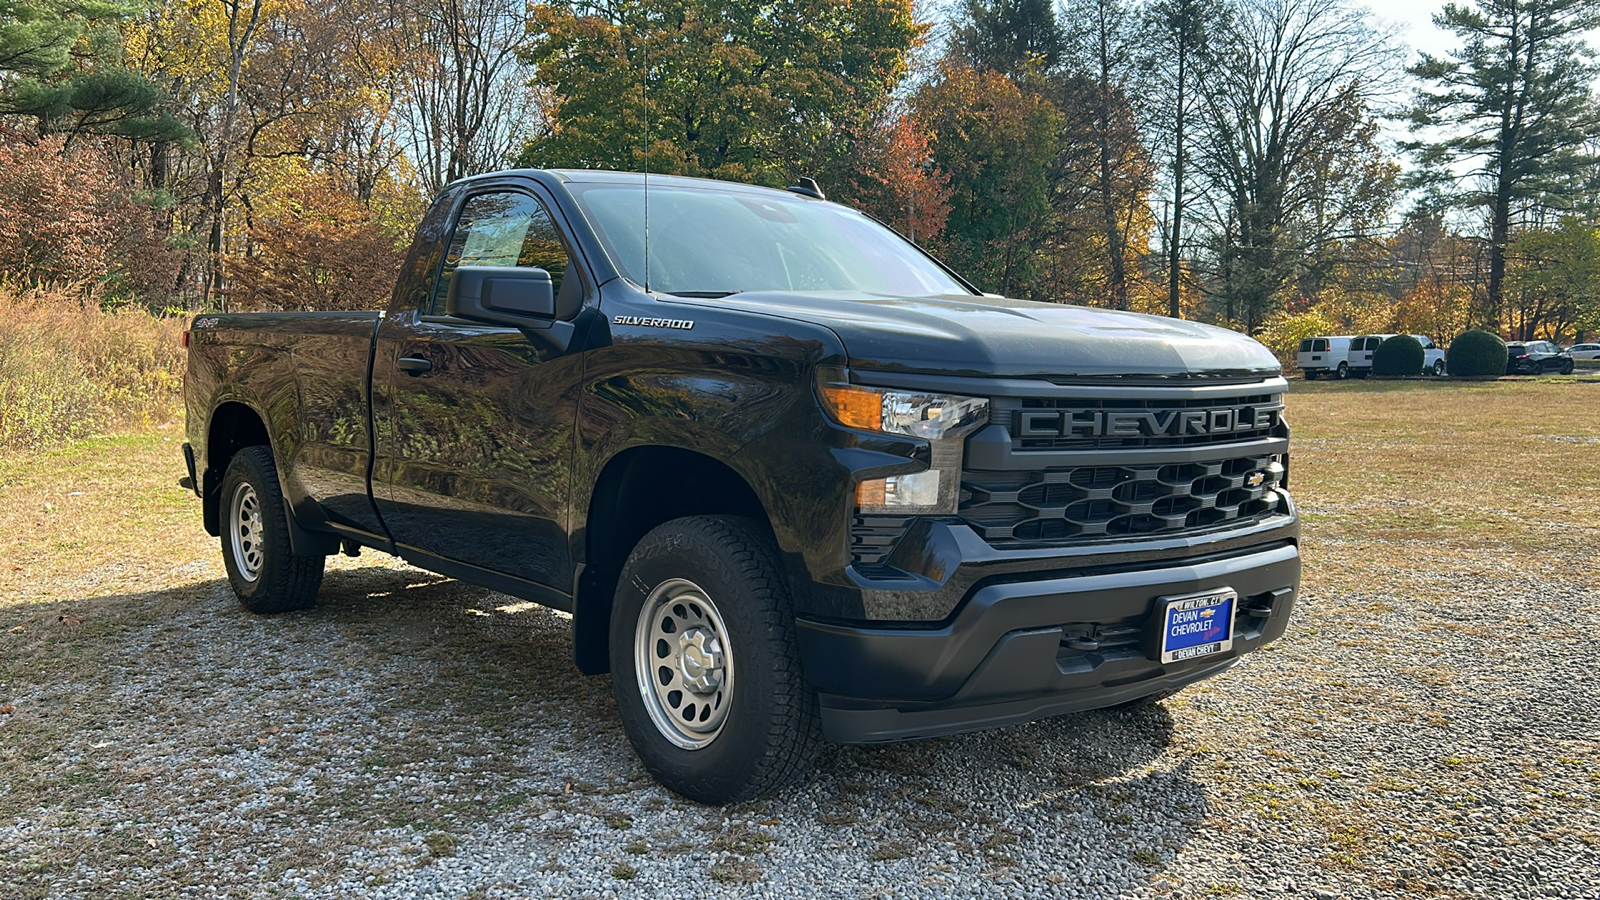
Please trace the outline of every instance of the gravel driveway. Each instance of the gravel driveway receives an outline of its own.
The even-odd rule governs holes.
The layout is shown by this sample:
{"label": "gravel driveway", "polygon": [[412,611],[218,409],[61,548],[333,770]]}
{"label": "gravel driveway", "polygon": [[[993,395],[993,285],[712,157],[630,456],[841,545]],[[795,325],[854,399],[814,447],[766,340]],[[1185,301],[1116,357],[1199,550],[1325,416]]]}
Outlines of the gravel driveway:
{"label": "gravel driveway", "polygon": [[[1474,497],[1494,497],[1488,462],[1439,456],[1456,436],[1364,438],[1305,427],[1296,472],[1308,525],[1306,590],[1287,637],[1228,673],[1148,709],[1087,713],[990,733],[891,746],[835,749],[806,786],[778,798],[721,810],[688,803],[656,787],[635,760],[617,723],[607,678],[583,679],[570,662],[569,624],[560,614],[375,558],[336,561],[317,610],[267,619],[243,613],[227,590],[216,553],[182,505],[150,530],[167,542],[137,569],[119,559],[52,576],[0,601],[0,897],[120,897],[967,896],[1152,897],[1600,897],[1600,678],[1593,515],[1575,504],[1513,532],[1425,522],[1415,486],[1360,474],[1366,489],[1333,483],[1341,464],[1381,455],[1396,480],[1447,477]],[[1589,488],[1600,480],[1591,444],[1546,440],[1506,466]]]}
{"label": "gravel driveway", "polygon": [[159,592],[103,597],[4,617],[6,643],[49,642],[63,658],[93,657],[77,678],[4,684],[14,710],[0,719],[7,786],[0,791],[0,896],[126,896],[495,897],[565,895],[1004,896],[1382,896],[1394,893],[1591,899],[1600,895],[1600,787],[1594,606],[1584,589],[1552,578],[1526,581],[1544,601],[1511,609],[1471,572],[1437,572],[1447,599],[1417,604],[1379,593],[1309,595],[1292,636],[1222,677],[1150,709],[1089,713],[981,735],[832,753],[807,787],[777,799],[721,810],[690,804],[654,786],[634,759],[615,720],[607,680],[578,677],[568,659],[568,624],[560,615],[403,567],[343,567],[330,575],[319,610],[272,619],[252,618],[198,560],[192,583]]}

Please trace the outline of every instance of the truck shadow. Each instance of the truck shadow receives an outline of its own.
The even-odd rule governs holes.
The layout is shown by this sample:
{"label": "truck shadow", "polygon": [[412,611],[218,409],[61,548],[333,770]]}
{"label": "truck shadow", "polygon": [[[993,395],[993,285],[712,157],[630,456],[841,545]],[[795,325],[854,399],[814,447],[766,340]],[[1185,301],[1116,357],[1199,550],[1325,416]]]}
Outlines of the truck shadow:
{"label": "truck shadow", "polygon": [[[1208,814],[1207,800],[1185,762],[1168,753],[1175,722],[1163,706],[1083,713],[1004,730],[903,744],[831,748],[809,782],[780,796],[712,814],[655,786],[635,758],[617,722],[609,677],[581,677],[571,660],[569,620],[541,607],[406,567],[358,566],[329,571],[317,609],[264,619],[242,611],[221,578],[159,590],[0,608],[0,704],[15,707],[0,723],[15,758],[34,760],[0,802],[0,860],[13,821],[47,828],[90,807],[99,821],[176,822],[192,843],[221,848],[211,856],[172,862],[222,872],[238,852],[330,877],[342,870],[353,848],[418,843],[434,831],[494,834],[525,849],[530,874],[551,862],[573,867],[596,863],[562,856],[573,832],[652,852],[629,858],[644,878],[655,861],[710,843],[733,881],[809,878],[829,883],[829,865],[859,867],[887,885],[955,886],[964,878],[1027,873],[1044,893],[1113,893],[1146,884]],[[275,833],[319,835],[263,851],[249,829],[269,821]],[[74,865],[111,851],[66,829]],[[832,859],[839,859],[798,870],[780,865],[785,858]],[[152,833],[151,854],[168,845]],[[48,878],[47,865],[27,878]]]}

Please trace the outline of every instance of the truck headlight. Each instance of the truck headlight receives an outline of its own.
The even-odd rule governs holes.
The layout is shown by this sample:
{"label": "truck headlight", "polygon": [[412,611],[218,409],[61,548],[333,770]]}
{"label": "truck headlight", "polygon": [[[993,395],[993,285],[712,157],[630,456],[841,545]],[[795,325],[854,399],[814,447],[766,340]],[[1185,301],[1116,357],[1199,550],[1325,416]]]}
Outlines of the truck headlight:
{"label": "truck headlight", "polygon": [[931,445],[931,465],[927,471],[859,482],[856,497],[859,512],[907,515],[920,514],[953,514],[957,509],[964,437],[988,422],[988,399],[872,388],[836,383],[822,386],[821,393],[826,410],[836,421],[849,427],[926,439]]}

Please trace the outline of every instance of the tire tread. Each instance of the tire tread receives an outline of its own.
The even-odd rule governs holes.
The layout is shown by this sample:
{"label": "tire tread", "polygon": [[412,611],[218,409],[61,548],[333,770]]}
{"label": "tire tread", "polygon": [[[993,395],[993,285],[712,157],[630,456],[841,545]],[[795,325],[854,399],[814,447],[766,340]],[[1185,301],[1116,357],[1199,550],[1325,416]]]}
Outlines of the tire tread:
{"label": "tire tread", "polygon": [[249,480],[255,488],[263,513],[263,527],[267,531],[268,551],[264,565],[253,590],[234,570],[227,524],[221,537],[225,564],[236,595],[246,609],[257,614],[274,614],[307,609],[314,605],[324,576],[326,560],[323,555],[296,555],[291,553],[286,506],[278,481],[275,464],[270,450],[262,445],[242,448],[231,461],[224,479],[222,502],[225,520],[234,484],[241,479]]}

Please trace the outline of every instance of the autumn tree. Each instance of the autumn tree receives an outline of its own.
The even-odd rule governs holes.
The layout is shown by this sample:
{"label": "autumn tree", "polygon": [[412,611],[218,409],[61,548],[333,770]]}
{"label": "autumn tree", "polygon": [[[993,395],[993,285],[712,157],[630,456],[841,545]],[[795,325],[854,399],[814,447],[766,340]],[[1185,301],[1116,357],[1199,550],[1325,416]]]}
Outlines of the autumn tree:
{"label": "autumn tree", "polygon": [[948,262],[983,289],[1014,296],[1034,296],[1035,255],[1051,215],[1050,181],[1047,174],[1062,121],[1060,112],[1041,94],[1024,91],[1002,73],[976,70],[947,58],[935,79],[922,87],[912,98],[912,109],[931,135],[931,159],[938,170],[949,175],[951,215],[942,245]]}
{"label": "autumn tree", "polygon": [[1432,180],[1452,182],[1451,198],[1461,205],[1485,210],[1489,221],[1488,317],[1493,324],[1501,318],[1507,265],[1506,257],[1517,209],[1530,204],[1570,208],[1576,203],[1574,181],[1594,157],[1591,142],[1600,130],[1600,115],[1589,90],[1600,71],[1582,36],[1600,26],[1600,0],[1474,0],[1470,5],[1449,3],[1433,19],[1438,26],[1453,32],[1462,44],[1443,58],[1426,54],[1408,71],[1422,81],[1409,116],[1423,137],[1412,145],[1423,170]]}
{"label": "autumn tree", "polygon": [[1218,298],[1225,318],[1253,331],[1281,298],[1279,293],[1309,254],[1357,233],[1369,222],[1351,219],[1373,205],[1354,195],[1383,184],[1383,177],[1335,163],[1353,157],[1370,162],[1381,157],[1374,143],[1372,96],[1384,83],[1392,55],[1384,39],[1370,28],[1364,11],[1335,0],[1243,0],[1235,14],[1216,26],[1200,84],[1203,102],[1197,162],[1209,184]]}
{"label": "autumn tree", "polygon": [[527,41],[527,4],[519,0],[386,0],[389,20],[401,26],[389,30],[397,60],[396,109],[400,137],[429,194],[466,175],[503,167],[517,154],[531,129],[543,123],[539,92],[528,83],[536,75],[521,56]]}
{"label": "autumn tree", "polygon": [[1130,272],[1129,250],[1139,241],[1130,240],[1146,206],[1153,173],[1132,99],[1140,93],[1135,85],[1138,35],[1131,7],[1121,0],[1071,0],[1065,8],[1070,19],[1077,23],[1073,36],[1076,50],[1070,64],[1091,91],[1079,101],[1058,104],[1062,110],[1086,109],[1086,132],[1077,136],[1092,146],[1094,188],[1092,205],[1105,260],[1105,302],[1113,308],[1128,309]]}
{"label": "autumn tree", "polygon": [[949,175],[938,168],[933,157],[932,136],[917,117],[904,110],[888,110],[864,132],[853,135],[849,143],[852,155],[843,171],[833,173],[840,181],[837,191],[831,184],[829,196],[855,206],[885,222],[910,239],[934,247],[940,246],[951,209],[951,188]]}
{"label": "autumn tree", "polygon": [[250,234],[256,250],[236,261],[229,288],[234,308],[299,310],[384,309],[400,268],[401,249],[394,236],[388,234],[372,208],[348,193],[331,175],[312,175],[296,180],[254,217]]}
{"label": "autumn tree", "polygon": [[1192,190],[1188,180],[1194,135],[1192,122],[1200,112],[1201,92],[1196,84],[1207,49],[1210,23],[1223,20],[1228,10],[1212,0],[1155,0],[1144,8],[1140,31],[1139,66],[1144,75],[1145,121],[1150,124],[1148,140],[1167,167],[1164,233],[1166,257],[1167,314],[1175,318],[1182,316],[1183,253],[1186,209]]}
{"label": "autumn tree", "polygon": [[196,135],[196,152],[179,152],[172,145],[154,144],[148,165],[151,187],[173,193],[185,215],[179,226],[199,234],[206,252],[205,295],[225,302],[229,296],[228,267],[235,258],[250,255],[254,203],[313,172],[338,169],[352,176],[351,192],[371,199],[380,181],[405,174],[388,129],[387,92],[379,87],[397,62],[385,52],[387,21],[377,6],[318,3],[313,0],[190,0],[166,6],[131,35],[130,44],[141,70],[170,88],[176,108]]}
{"label": "autumn tree", "polygon": [[1512,240],[1507,248],[1507,325],[1513,335],[1525,340],[1533,339],[1541,332],[1552,337],[1590,330],[1600,323],[1600,230],[1576,217],[1567,217],[1556,226],[1525,231]]}
{"label": "autumn tree", "polygon": [[31,284],[67,283],[90,288],[106,299],[165,302],[180,261],[157,230],[151,210],[132,199],[134,184],[126,171],[119,170],[108,155],[92,144],[66,149],[64,136],[29,137],[0,127],[0,270],[10,280]]}
{"label": "autumn tree", "polygon": [[520,156],[526,165],[642,169],[697,175],[779,184],[801,174],[817,175],[826,187],[831,165],[850,156],[851,137],[867,133],[889,104],[891,92],[906,74],[908,55],[926,29],[913,20],[909,0],[839,4],[828,0],[800,0],[776,6],[751,0],[728,3],[708,0],[570,1],[532,6],[532,39],[525,58],[537,67],[536,86],[551,97],[549,131],[534,136]]}

